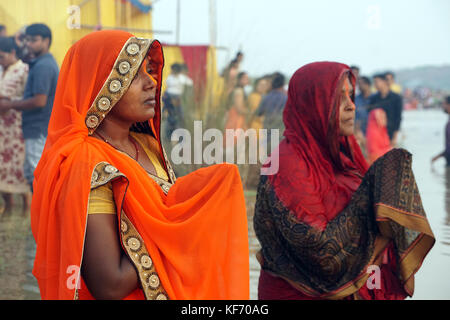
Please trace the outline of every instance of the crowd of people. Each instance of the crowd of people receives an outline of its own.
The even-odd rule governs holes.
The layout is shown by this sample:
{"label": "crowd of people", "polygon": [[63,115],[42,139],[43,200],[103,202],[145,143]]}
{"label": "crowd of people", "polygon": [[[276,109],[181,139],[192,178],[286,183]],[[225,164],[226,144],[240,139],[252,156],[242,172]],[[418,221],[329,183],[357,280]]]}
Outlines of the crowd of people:
{"label": "crowd of people", "polygon": [[29,213],[33,180],[33,174],[41,156],[46,140],[48,123],[52,110],[59,70],[57,63],[49,50],[52,40],[51,30],[44,24],[32,24],[12,35],[8,36],[5,25],[0,27],[0,145],[0,191],[4,200],[4,216],[10,215],[13,207],[14,194],[23,194],[23,214]]}

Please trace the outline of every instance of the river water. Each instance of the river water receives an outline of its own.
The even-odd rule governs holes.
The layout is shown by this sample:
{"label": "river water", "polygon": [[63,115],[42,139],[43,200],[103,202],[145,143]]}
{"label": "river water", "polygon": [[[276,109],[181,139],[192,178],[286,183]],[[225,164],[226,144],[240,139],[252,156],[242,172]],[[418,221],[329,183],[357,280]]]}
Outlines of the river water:
{"label": "river water", "polygon": [[[429,111],[412,111],[404,112],[400,146],[410,151],[413,155],[413,168],[424,206],[433,231],[436,237],[436,244],[428,255],[416,276],[415,293],[412,299],[450,299],[450,276],[448,272],[450,265],[450,171],[446,172],[444,159],[437,161],[433,167],[429,164],[432,156],[441,152],[444,147],[444,128],[448,117],[441,111],[437,110]],[[19,223],[17,228],[22,228],[23,235],[13,238],[14,230],[4,222],[0,221],[4,227],[0,228],[0,237],[4,243],[0,247],[0,262],[5,265],[0,267],[0,283],[8,285],[10,289],[0,286],[0,299],[39,299],[39,292],[36,281],[31,273],[35,249],[34,242],[29,229],[29,218]],[[259,271],[259,265],[255,257],[259,244],[254,234],[253,225],[253,211],[256,195],[254,191],[249,190],[245,192],[247,203],[247,214],[249,223],[250,269],[250,298],[256,300]],[[19,268],[8,267],[6,263],[15,258],[23,265]],[[20,248],[20,254],[12,254],[8,251],[13,247]]]}

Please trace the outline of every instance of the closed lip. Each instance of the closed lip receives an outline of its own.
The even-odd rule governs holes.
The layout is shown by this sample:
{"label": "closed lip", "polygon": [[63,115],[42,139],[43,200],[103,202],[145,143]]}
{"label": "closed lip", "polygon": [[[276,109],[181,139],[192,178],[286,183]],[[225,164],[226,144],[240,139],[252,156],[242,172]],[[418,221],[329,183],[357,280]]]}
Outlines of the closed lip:
{"label": "closed lip", "polygon": [[353,117],[348,119],[347,119],[342,122],[346,123],[349,123],[354,122],[354,118]]}
{"label": "closed lip", "polygon": [[147,99],[144,102],[144,104],[146,104],[154,106],[156,105],[156,101],[155,97],[151,97]]}

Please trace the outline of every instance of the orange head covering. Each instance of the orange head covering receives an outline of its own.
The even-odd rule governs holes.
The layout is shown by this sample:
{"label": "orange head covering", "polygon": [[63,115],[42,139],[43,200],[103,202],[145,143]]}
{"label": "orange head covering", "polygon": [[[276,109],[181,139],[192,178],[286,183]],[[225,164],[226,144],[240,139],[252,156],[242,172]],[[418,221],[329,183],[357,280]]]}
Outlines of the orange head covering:
{"label": "orange head covering", "polygon": [[[101,162],[107,162],[116,168],[123,176],[113,181],[114,196],[117,206],[122,209],[142,238],[151,257],[163,287],[170,299],[247,299],[249,293],[247,221],[242,186],[236,166],[224,164],[198,170],[177,180],[166,195],[157,184],[136,161],[116,150],[104,142],[90,136],[126,91],[144,60],[150,67],[152,76],[158,83],[155,117],[150,121],[133,125],[131,130],[155,136],[160,146],[161,158],[165,159],[160,140],[160,104],[163,57],[161,45],[158,41],[137,38],[127,32],[117,31],[101,31],[91,33],[73,45],[66,55],[60,72],[46,146],[35,173],[31,218],[32,229],[37,245],[36,257],[33,272],[38,281],[43,299],[73,299],[76,291],[73,282],[73,273],[81,264],[87,218],[87,208],[94,168]],[[128,298],[142,297],[144,295],[132,293]],[[170,167],[170,163],[164,162],[166,169]],[[172,183],[174,176],[170,175]]]}

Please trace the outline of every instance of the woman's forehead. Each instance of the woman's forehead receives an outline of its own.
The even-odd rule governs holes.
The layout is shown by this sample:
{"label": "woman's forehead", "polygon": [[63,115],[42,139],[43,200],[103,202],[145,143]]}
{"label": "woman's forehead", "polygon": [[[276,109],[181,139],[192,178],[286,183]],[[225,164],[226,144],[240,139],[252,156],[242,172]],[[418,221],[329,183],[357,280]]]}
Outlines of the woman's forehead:
{"label": "woman's forehead", "polygon": [[345,79],[342,86],[342,91],[353,91],[354,89],[349,77],[345,77]]}

